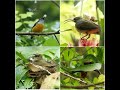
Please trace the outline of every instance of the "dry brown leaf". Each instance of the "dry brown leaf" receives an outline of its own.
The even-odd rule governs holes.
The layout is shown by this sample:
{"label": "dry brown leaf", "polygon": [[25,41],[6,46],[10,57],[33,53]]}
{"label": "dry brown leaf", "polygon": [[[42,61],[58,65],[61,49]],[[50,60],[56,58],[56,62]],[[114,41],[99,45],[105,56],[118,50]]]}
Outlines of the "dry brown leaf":
{"label": "dry brown leaf", "polygon": [[54,73],[50,75],[45,78],[41,85],[41,88],[39,89],[54,89],[55,87],[59,88],[60,86],[60,72],[55,72],[57,73]]}

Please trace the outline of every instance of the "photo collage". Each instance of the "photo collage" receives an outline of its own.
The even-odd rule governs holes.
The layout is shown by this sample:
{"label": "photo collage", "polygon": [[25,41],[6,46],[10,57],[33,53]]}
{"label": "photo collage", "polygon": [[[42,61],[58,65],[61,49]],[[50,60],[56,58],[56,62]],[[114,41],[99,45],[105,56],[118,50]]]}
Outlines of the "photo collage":
{"label": "photo collage", "polygon": [[104,5],[105,7],[105,0],[16,0],[15,5],[15,86],[16,90],[24,90],[28,89],[32,90],[37,89],[54,89],[65,90],[69,89],[74,90],[105,90],[105,37],[105,27],[104,22],[105,22],[104,18],[105,10]]}

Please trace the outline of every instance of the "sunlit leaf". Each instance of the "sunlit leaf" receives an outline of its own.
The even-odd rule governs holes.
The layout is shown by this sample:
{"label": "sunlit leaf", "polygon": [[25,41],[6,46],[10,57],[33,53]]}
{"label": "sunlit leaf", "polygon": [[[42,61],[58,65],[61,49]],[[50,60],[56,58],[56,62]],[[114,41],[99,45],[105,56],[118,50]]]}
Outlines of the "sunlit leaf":
{"label": "sunlit leaf", "polygon": [[46,46],[54,46],[54,45],[58,46],[59,45],[57,41],[55,40],[57,39],[49,38],[48,41],[47,39],[43,45]]}
{"label": "sunlit leaf", "polygon": [[19,84],[19,82],[28,70],[25,69],[24,66],[20,66],[16,67],[16,84]]}
{"label": "sunlit leaf", "polygon": [[15,19],[17,21],[21,20],[20,19],[20,18],[16,16]]}
{"label": "sunlit leaf", "polygon": [[27,18],[28,16],[25,14],[19,14],[19,16],[23,19]]}
{"label": "sunlit leaf", "polygon": [[98,78],[96,76],[93,80],[93,83],[98,83]]}
{"label": "sunlit leaf", "polygon": [[85,81],[89,84],[91,84],[91,81],[87,78],[85,78]]}
{"label": "sunlit leaf", "polygon": [[21,22],[16,22],[16,24],[15,29],[19,28],[22,24]]}
{"label": "sunlit leaf", "polygon": [[68,61],[69,61],[68,51],[69,52],[68,50],[65,50],[63,55],[65,60]]}
{"label": "sunlit leaf", "polygon": [[27,12],[27,16],[30,17],[32,17],[33,13],[34,12]]}
{"label": "sunlit leaf", "polygon": [[78,86],[81,84],[77,81],[74,81],[73,85]]}
{"label": "sunlit leaf", "polygon": [[70,80],[70,78],[67,78],[63,81],[66,83],[68,83]]}
{"label": "sunlit leaf", "polygon": [[98,82],[102,82],[105,81],[105,77],[102,73],[100,76],[99,74],[98,81]]}
{"label": "sunlit leaf", "polygon": [[15,13],[16,14],[18,14],[20,12],[16,10]]}
{"label": "sunlit leaf", "polygon": [[63,43],[62,45],[61,43],[61,46],[65,46],[64,47],[69,45],[67,43]]}
{"label": "sunlit leaf", "polygon": [[88,90],[94,90],[95,87],[88,87]]}

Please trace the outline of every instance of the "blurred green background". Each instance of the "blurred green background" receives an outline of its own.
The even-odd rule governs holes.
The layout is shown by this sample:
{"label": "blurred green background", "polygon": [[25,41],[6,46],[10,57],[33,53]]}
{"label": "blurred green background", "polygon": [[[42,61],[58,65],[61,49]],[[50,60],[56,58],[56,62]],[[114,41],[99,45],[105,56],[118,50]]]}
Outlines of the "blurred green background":
{"label": "blurred green background", "polygon": [[[100,25],[101,29],[101,33],[100,37],[99,35],[91,35],[94,37],[98,39],[100,39],[100,46],[104,46],[104,0],[98,0],[100,1],[92,0],[70,0],[68,1],[62,0],[60,6],[60,29],[61,27],[60,42],[61,46],[66,46],[71,43],[72,43],[71,35],[75,36],[76,39],[81,39],[79,38],[83,36],[81,33],[81,35],[76,31],[75,24],[74,22],[70,22],[64,23],[65,20],[70,19],[74,19],[72,18],[80,16],[83,17],[85,19],[89,18],[86,16],[92,17],[90,16],[94,16],[96,20],[99,20],[96,22],[95,23]],[[66,31],[64,31],[68,29],[72,29],[73,30]],[[97,6],[97,11],[96,8],[96,4]]]}
{"label": "blurred green background", "polygon": [[[59,7],[56,5],[51,1],[37,1],[35,4],[35,1],[16,1],[16,9],[15,14],[16,24],[15,22],[16,26],[16,32],[30,32],[32,27],[36,21],[40,18],[45,14],[47,15],[47,18],[45,20],[45,30],[44,28],[43,32],[55,32],[59,30],[60,24],[59,26],[60,14]],[[24,36],[20,35],[22,36],[16,36],[16,45],[19,46],[31,46],[35,45],[36,46],[40,45],[47,46],[54,46],[59,45],[57,41],[56,40],[56,39],[53,35],[49,36],[37,36],[32,40],[30,39],[30,35],[28,36]],[[48,45],[51,41],[52,39],[53,43],[49,45]],[[57,1],[56,2],[59,6],[59,1]],[[58,39],[59,39],[59,35],[56,35]]]}

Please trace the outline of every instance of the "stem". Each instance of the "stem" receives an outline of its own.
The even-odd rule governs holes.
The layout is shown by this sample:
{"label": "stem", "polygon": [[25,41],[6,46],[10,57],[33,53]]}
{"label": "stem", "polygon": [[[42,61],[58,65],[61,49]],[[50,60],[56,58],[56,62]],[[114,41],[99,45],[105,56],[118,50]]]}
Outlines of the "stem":
{"label": "stem", "polygon": [[61,87],[66,88],[70,88],[79,89],[83,89],[93,86],[99,85],[100,84],[104,84],[104,82],[99,82],[101,83],[92,84],[79,86],[67,86],[61,85]]}
{"label": "stem", "polygon": [[74,77],[68,74],[62,72],[60,73],[71,78],[78,81],[86,84],[86,82],[80,79]]}
{"label": "stem", "polygon": [[60,43],[56,35],[54,34],[53,34],[57,41],[60,46]]}
{"label": "stem", "polygon": [[16,35],[49,35],[60,34],[59,32],[55,32],[43,33],[31,32],[16,32]]}

